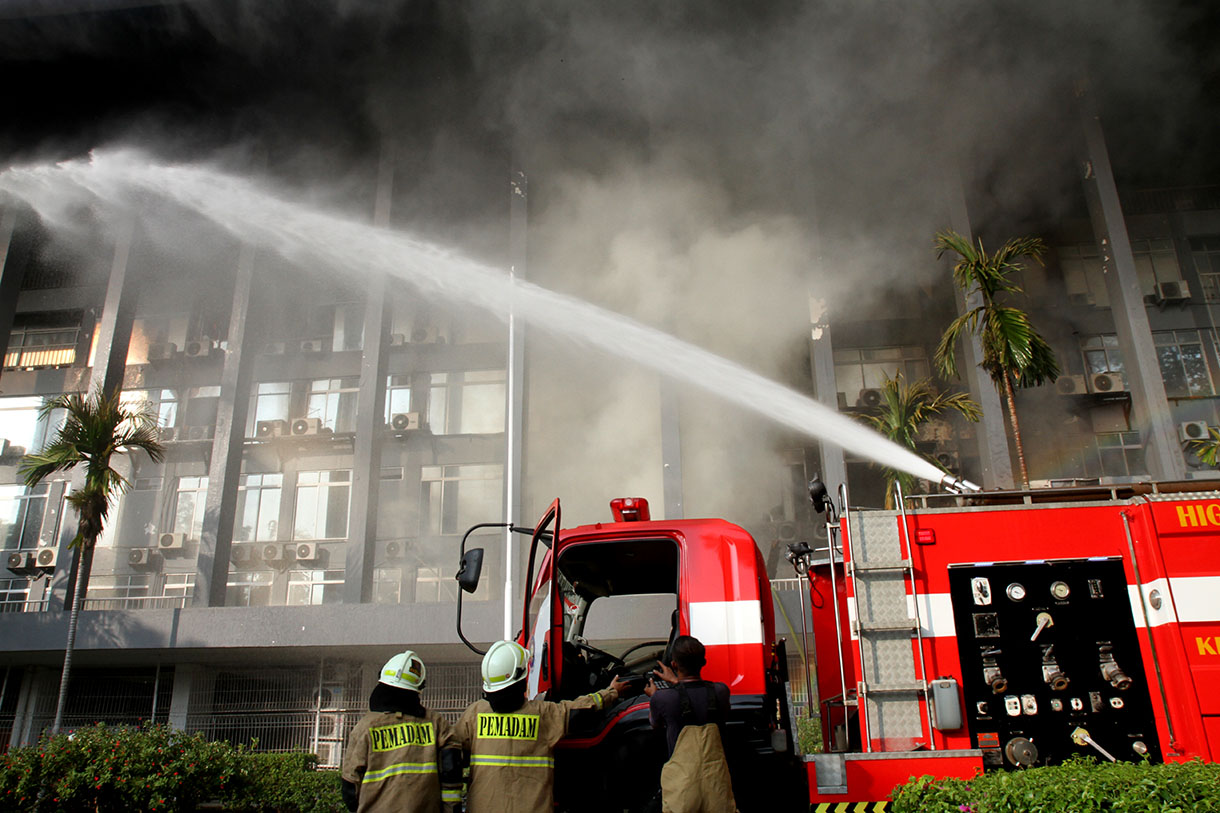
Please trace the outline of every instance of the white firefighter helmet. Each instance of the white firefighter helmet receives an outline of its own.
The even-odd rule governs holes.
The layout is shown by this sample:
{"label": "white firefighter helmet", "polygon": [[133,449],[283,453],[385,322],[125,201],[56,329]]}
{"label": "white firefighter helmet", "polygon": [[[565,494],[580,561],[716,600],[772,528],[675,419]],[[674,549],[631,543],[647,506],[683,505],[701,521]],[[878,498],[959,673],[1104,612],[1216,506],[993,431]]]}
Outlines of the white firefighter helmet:
{"label": "white firefighter helmet", "polygon": [[379,679],[379,683],[394,687],[418,692],[423,689],[426,681],[426,669],[424,663],[415,652],[407,650],[390,658],[383,667]]}
{"label": "white firefighter helmet", "polygon": [[527,678],[529,663],[529,653],[525,648],[513,641],[503,640],[492,644],[482,659],[481,671],[484,692],[497,692],[512,686]]}

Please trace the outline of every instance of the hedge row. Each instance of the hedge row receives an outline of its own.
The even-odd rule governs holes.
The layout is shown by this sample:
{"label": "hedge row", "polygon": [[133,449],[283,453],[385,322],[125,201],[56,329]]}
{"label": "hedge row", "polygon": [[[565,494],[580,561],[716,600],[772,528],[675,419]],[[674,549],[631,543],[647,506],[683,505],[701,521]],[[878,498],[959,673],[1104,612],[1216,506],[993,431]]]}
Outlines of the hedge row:
{"label": "hedge row", "polygon": [[316,769],[316,756],[309,753],[268,754],[254,753],[247,747],[205,740],[201,735],[189,735],[164,726],[108,727],[101,724],[66,735],[43,738],[36,747],[14,749],[0,757],[0,809],[15,811],[192,811],[202,806],[213,809],[259,813],[344,813],[337,773]]}
{"label": "hedge row", "polygon": [[985,774],[968,780],[940,779],[924,776],[894,790],[890,810],[894,813],[1058,813],[1062,811],[1120,813],[1193,813],[1197,811],[1220,811],[1220,765],[1196,761],[1162,765],[1121,763],[1100,765],[1092,757],[1074,759],[1058,766]]}

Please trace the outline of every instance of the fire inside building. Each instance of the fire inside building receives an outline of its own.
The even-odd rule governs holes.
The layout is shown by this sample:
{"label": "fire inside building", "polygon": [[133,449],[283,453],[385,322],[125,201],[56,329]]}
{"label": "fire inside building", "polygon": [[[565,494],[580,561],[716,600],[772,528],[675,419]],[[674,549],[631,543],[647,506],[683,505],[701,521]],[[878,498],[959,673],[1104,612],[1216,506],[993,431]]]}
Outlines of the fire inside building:
{"label": "fire inside building", "polygon": [[[522,11],[520,18],[426,2],[322,10],[243,12],[229,2],[16,4],[0,13],[0,79],[10,91],[0,144],[0,525],[7,568],[0,573],[0,747],[32,744],[53,720],[77,564],[70,472],[27,487],[18,471],[25,455],[45,447],[64,419],[46,401],[101,388],[156,416],[164,462],[133,454],[90,565],[64,726],[151,720],[272,750],[308,749],[335,766],[385,658],[408,645],[428,661],[427,705],[454,716],[479,696],[478,660],[457,640],[455,574],[463,533],[478,522],[530,525],[559,494],[585,524],[606,519],[609,498],[638,492],[664,520],[724,516],[754,536],[774,592],[762,598],[779,637],[803,634],[789,544],[809,545],[801,578],[834,561],[833,533],[805,496],[809,479],[850,486],[851,508],[886,505],[885,460],[809,429],[801,433],[656,371],[654,347],[617,346],[613,329],[577,342],[535,308],[528,319],[443,275],[454,254],[611,310],[737,361],[855,421],[880,410],[887,380],[936,380],[935,351],[945,326],[972,305],[932,247],[935,232],[948,228],[992,247],[1017,234],[1038,235],[1049,250],[1016,272],[1014,301],[1049,340],[1061,372],[1052,383],[1015,391],[1029,481],[1023,484],[1005,396],[981,367],[977,339],[959,347],[961,377],[934,385],[967,393],[980,405],[980,420],[937,419],[922,426],[915,452],[990,491],[1220,479],[1190,445],[1220,427],[1220,176],[1206,145],[1217,72],[1194,16],[1151,10],[1141,60],[1127,65],[1125,27],[1087,41],[1102,50],[1059,71],[1031,71],[1033,55],[950,66],[882,20],[836,16],[834,31],[866,56],[844,56],[816,11],[790,9],[639,21]],[[478,590],[464,598],[464,635],[479,642],[520,635],[528,541],[489,527],[472,538],[486,552]],[[669,636],[670,611],[629,600],[585,637],[608,642]],[[1050,29],[1079,33],[1082,24],[1036,9],[1002,14],[1018,53]],[[817,708],[826,678],[807,680],[795,655],[788,690],[795,707]],[[631,69],[593,44],[636,41]],[[739,14],[768,38],[748,59]],[[1143,69],[1174,84],[1172,98],[1132,78]],[[893,62],[880,59],[877,33],[892,37]]]}

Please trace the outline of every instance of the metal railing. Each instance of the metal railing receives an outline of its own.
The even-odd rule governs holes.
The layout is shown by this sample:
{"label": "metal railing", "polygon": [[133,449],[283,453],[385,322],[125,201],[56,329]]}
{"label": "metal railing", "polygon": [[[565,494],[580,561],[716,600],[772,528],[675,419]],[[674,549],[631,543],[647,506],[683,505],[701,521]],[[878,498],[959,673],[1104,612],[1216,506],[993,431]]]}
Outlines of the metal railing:
{"label": "metal railing", "polygon": [[48,599],[42,599],[40,600],[10,600],[0,601],[0,613],[44,612],[48,606]]}
{"label": "metal railing", "polygon": [[188,597],[184,596],[143,596],[141,597],[86,598],[81,606],[83,611],[108,610],[171,609],[181,609],[185,607]]}

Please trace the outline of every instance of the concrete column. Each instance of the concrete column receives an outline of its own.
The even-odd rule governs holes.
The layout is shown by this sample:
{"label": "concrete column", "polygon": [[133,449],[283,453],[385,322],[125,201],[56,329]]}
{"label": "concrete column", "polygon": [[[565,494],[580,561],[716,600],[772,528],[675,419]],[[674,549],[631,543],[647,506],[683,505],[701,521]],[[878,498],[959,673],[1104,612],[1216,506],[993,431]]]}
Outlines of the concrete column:
{"label": "concrete column", "polygon": [[225,601],[234,523],[253,371],[253,352],[259,338],[248,328],[256,253],[251,245],[243,245],[239,251],[230,321],[228,329],[212,449],[208,466],[208,488],[197,561],[196,579],[190,606],[223,606]]}
{"label": "concrete column", "polygon": [[[506,368],[505,463],[503,472],[504,488],[504,521],[509,523],[522,522],[523,423],[525,391],[525,327],[510,304]],[[528,257],[528,177],[521,169],[513,169],[510,178],[509,245],[510,275],[514,278],[526,278]],[[514,552],[519,548],[512,532],[506,529],[504,539],[503,634],[506,639],[511,638],[515,630],[515,610],[519,605],[513,581],[516,560]]]}
{"label": "concrete column", "polygon": [[1079,93],[1081,119],[1085,143],[1084,188],[1090,217],[1099,248],[1118,341],[1124,362],[1126,381],[1132,404],[1131,420],[1144,441],[1146,462],[1150,475],[1157,480],[1178,480],[1186,478],[1186,471],[1160,369],[1101,123],[1093,101],[1086,89]]}
{"label": "concrete column", "polygon": [[[811,329],[810,348],[811,370],[817,400],[829,409],[838,410],[837,387],[835,379],[831,329],[825,313],[811,300]],[[819,443],[820,465],[820,477],[836,500],[839,485],[847,481],[847,471],[842,448],[822,439]]]}
{"label": "concrete column", "polygon": [[[989,376],[979,365],[983,357],[980,338],[971,332],[962,345],[963,364],[961,368],[971,396],[980,406],[982,413],[976,432],[977,449],[982,469],[982,486],[987,489],[1013,489],[1015,482],[1007,432],[1007,411],[994,383]],[[973,235],[963,186],[959,179],[955,189],[950,191],[950,224],[955,231],[971,240]],[[982,294],[976,290],[968,296],[957,286],[953,285],[956,307],[959,315],[982,304]]]}
{"label": "concrete column", "polygon": [[[378,275],[368,281],[365,307],[364,336],[359,384],[348,541],[345,547],[345,577],[343,599],[345,603],[366,603],[372,601],[381,459],[389,353],[391,314],[386,275]],[[394,169],[393,153],[383,146],[378,172],[373,222],[377,228],[389,228]]]}
{"label": "concrete column", "polygon": [[186,730],[188,722],[189,703],[193,687],[200,672],[200,668],[193,664],[179,664],[174,669],[173,686],[168,717],[168,725],[172,728],[178,730]]}
{"label": "concrete column", "polygon": [[25,263],[16,261],[15,252],[11,250],[17,219],[17,212],[11,206],[0,211],[0,361],[6,356],[15,317],[19,294],[25,271]]}
{"label": "concrete column", "polygon": [[[129,272],[129,258],[135,235],[135,222],[128,220],[117,227],[112,260],[101,317],[96,328],[97,352],[88,389],[90,393],[99,389],[108,394],[121,391],[133,325],[137,285]],[[53,575],[48,609],[54,611],[70,609],[79,569],[88,574],[92,561],[92,549],[79,558],[64,542],[60,547],[58,560],[60,564]],[[73,485],[83,485],[83,472],[73,473]],[[64,521],[75,521],[75,516],[65,517]]]}

